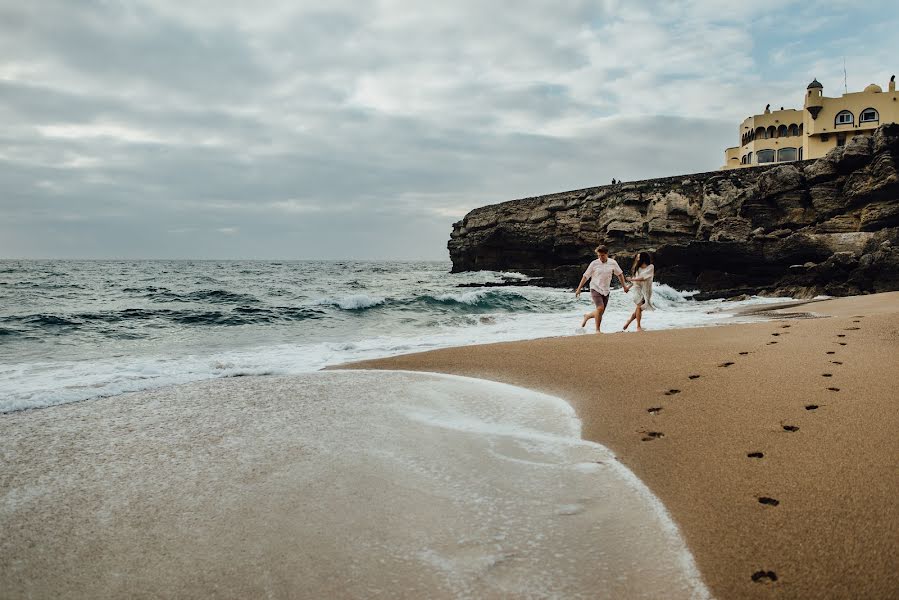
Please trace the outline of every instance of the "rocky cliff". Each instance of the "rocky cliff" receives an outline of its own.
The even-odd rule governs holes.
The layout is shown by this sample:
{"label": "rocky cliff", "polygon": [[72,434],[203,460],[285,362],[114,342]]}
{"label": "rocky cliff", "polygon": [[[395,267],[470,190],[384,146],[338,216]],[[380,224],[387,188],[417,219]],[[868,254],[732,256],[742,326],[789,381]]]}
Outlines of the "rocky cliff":
{"label": "rocky cliff", "polygon": [[859,136],[819,160],[623,183],[511,201],[475,209],[455,224],[448,244],[454,272],[473,270],[515,271],[542,278],[540,284],[573,287],[593,256],[592,249],[602,241],[627,271],[633,251],[648,250],[654,253],[658,280],[681,289],[700,289],[704,296],[731,296],[746,293],[766,293],[808,297],[819,294],[846,295],[899,289],[899,125],[883,125],[872,136]]}

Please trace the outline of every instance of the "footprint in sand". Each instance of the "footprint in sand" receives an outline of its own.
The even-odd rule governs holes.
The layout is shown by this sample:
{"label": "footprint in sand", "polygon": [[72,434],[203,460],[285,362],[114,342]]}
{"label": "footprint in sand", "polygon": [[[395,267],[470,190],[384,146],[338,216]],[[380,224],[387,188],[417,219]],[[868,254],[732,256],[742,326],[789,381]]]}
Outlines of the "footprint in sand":
{"label": "footprint in sand", "polygon": [[810,405],[806,405],[805,408],[808,412],[809,411],[815,410],[819,408],[819,406],[815,404],[808,404]]}
{"label": "footprint in sand", "polygon": [[772,333],[771,335],[776,337],[781,335],[779,334],[781,333]]}
{"label": "footprint in sand", "polygon": [[758,502],[765,505],[775,506],[779,506],[779,501],[773,498],[763,496],[758,498]]}
{"label": "footprint in sand", "polygon": [[764,457],[764,454],[761,452],[752,452],[747,454],[747,457],[751,458],[760,459]]}
{"label": "footprint in sand", "polygon": [[858,320],[855,320],[851,322],[855,323],[859,323],[862,321]]}
{"label": "footprint in sand", "polygon": [[789,328],[792,326],[788,324],[784,324],[786,325],[782,325],[781,328]]}
{"label": "footprint in sand", "polygon": [[750,352],[746,351],[742,351],[744,352],[739,352],[740,355],[745,355],[743,356],[750,354]]}
{"label": "footprint in sand", "polygon": [[770,345],[777,344],[777,341],[771,341],[766,345]]}
{"label": "footprint in sand", "polygon": [[652,431],[647,432],[640,432],[645,434],[641,441],[650,441],[664,437],[664,435],[662,432]]}
{"label": "footprint in sand", "polygon": [[668,391],[664,392],[664,395],[668,396],[675,395],[680,393],[680,389],[669,389]]}
{"label": "footprint in sand", "polygon": [[655,415],[659,413],[663,410],[662,407],[652,407],[648,409],[647,408],[647,412],[651,414]]}
{"label": "footprint in sand", "polygon": [[688,378],[692,380],[696,379],[700,377],[700,375],[696,374],[692,374],[694,375],[689,375]]}
{"label": "footprint in sand", "polygon": [[832,377],[832,374],[830,373],[823,373],[822,376],[825,377]]}
{"label": "footprint in sand", "polygon": [[840,361],[829,361],[833,364],[837,365],[841,365],[844,363]]}
{"label": "footprint in sand", "polygon": [[752,581],[755,582],[765,583],[770,582],[776,582],[778,578],[774,571],[767,571],[761,570],[754,573],[751,577]]}
{"label": "footprint in sand", "polygon": [[829,388],[825,388],[829,391],[836,392],[840,391],[840,388],[834,387],[827,387]]}
{"label": "footprint in sand", "polygon": [[826,354],[831,355],[835,354],[835,351],[827,351]]}
{"label": "footprint in sand", "polygon": [[860,330],[860,328],[858,327],[850,327],[843,329],[846,331],[853,331]]}
{"label": "footprint in sand", "polygon": [[790,432],[795,432],[799,430],[799,426],[789,425],[783,425],[782,427],[785,431]]}
{"label": "footprint in sand", "polygon": [[838,344],[842,346],[846,346],[848,344],[845,342],[838,342]]}
{"label": "footprint in sand", "polygon": [[718,367],[728,367],[736,363],[732,362],[725,362],[720,364],[719,363]]}
{"label": "footprint in sand", "polygon": [[837,334],[836,337],[841,338],[843,338],[847,336],[844,334]]}

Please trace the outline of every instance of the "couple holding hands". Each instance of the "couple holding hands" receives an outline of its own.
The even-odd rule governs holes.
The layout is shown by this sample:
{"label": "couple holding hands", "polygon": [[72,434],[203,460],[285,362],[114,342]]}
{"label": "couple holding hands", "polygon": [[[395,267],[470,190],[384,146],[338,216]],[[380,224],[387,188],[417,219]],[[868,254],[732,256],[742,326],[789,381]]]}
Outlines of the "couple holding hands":
{"label": "couple holding hands", "polygon": [[649,252],[640,252],[635,255],[630,277],[626,281],[622,270],[616,261],[608,256],[609,252],[607,246],[601,245],[595,248],[597,259],[591,262],[576,289],[575,296],[579,297],[582,289],[589,278],[590,282],[590,294],[595,306],[595,310],[585,314],[581,326],[584,327],[590,319],[595,319],[596,331],[599,332],[603,313],[608,303],[612,276],[617,276],[625,292],[633,291],[631,298],[636,306],[634,311],[623,327],[624,331],[636,319],[638,331],[642,331],[641,320],[643,309],[654,310],[651,301],[654,268]]}

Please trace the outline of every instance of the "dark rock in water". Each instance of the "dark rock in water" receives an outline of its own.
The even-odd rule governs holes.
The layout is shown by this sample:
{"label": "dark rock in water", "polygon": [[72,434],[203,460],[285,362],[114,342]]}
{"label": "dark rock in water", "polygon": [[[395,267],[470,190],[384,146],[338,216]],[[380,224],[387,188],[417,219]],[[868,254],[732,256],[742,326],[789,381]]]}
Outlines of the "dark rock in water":
{"label": "dark rock in water", "polygon": [[540,286],[540,279],[529,279],[517,280],[506,280],[490,282],[473,282],[456,284],[456,287],[461,288],[475,288],[496,287],[519,286]]}
{"label": "dark rock in water", "polygon": [[516,271],[539,279],[525,284],[573,287],[594,255],[591,249],[604,242],[627,271],[634,251],[653,251],[660,281],[681,289],[699,289],[698,298],[738,296],[744,294],[787,294],[799,297],[868,293],[899,289],[899,124],[882,125],[872,136],[858,136],[818,160],[697,174],[598,187],[506,202],[473,210],[455,225],[448,244],[454,272],[477,270]]}

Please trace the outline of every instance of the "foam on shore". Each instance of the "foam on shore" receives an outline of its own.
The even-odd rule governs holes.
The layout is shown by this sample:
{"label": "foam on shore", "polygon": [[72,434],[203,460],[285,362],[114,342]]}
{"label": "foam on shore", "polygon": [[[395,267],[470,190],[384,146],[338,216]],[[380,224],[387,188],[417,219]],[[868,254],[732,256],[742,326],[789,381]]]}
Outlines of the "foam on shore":
{"label": "foam on shore", "polygon": [[5,533],[0,543],[0,587],[18,596],[64,589],[86,597],[114,597],[130,592],[188,596],[215,589],[224,597],[423,597],[708,598],[689,552],[661,503],[605,447],[580,439],[581,424],[571,407],[561,399],[498,383],[434,374],[359,371],[211,381],[23,413],[0,414],[0,432],[14,455],[1,466],[0,522]]}
{"label": "foam on shore", "polygon": [[[545,312],[464,314],[435,321],[430,326],[400,333],[368,331],[361,325],[358,331],[341,339],[278,343],[278,337],[267,335],[252,346],[242,346],[229,337],[212,338],[197,346],[170,340],[141,351],[98,351],[88,346],[82,353],[59,360],[41,359],[0,362],[0,413],[37,408],[217,378],[252,375],[295,375],[344,363],[448,347],[578,334],[591,330],[578,328],[583,312],[592,306],[584,297],[576,309],[562,312]],[[689,300],[691,292],[680,292],[663,284],[655,284],[654,302],[659,309],[646,318],[647,328],[654,329],[700,327],[730,322],[732,314],[748,307],[776,305],[780,299],[757,298],[736,302],[715,301],[695,302]],[[486,299],[489,306],[513,298],[533,305],[533,310],[546,310],[540,307],[574,304],[573,295],[568,291],[543,288],[502,288],[459,292],[428,299],[439,304],[473,306]],[[626,295],[616,290],[612,294],[603,324],[604,332],[619,331],[634,305]],[[332,301],[354,312],[381,305],[382,299],[357,294]],[[320,300],[321,305],[328,305],[332,300]]]}

